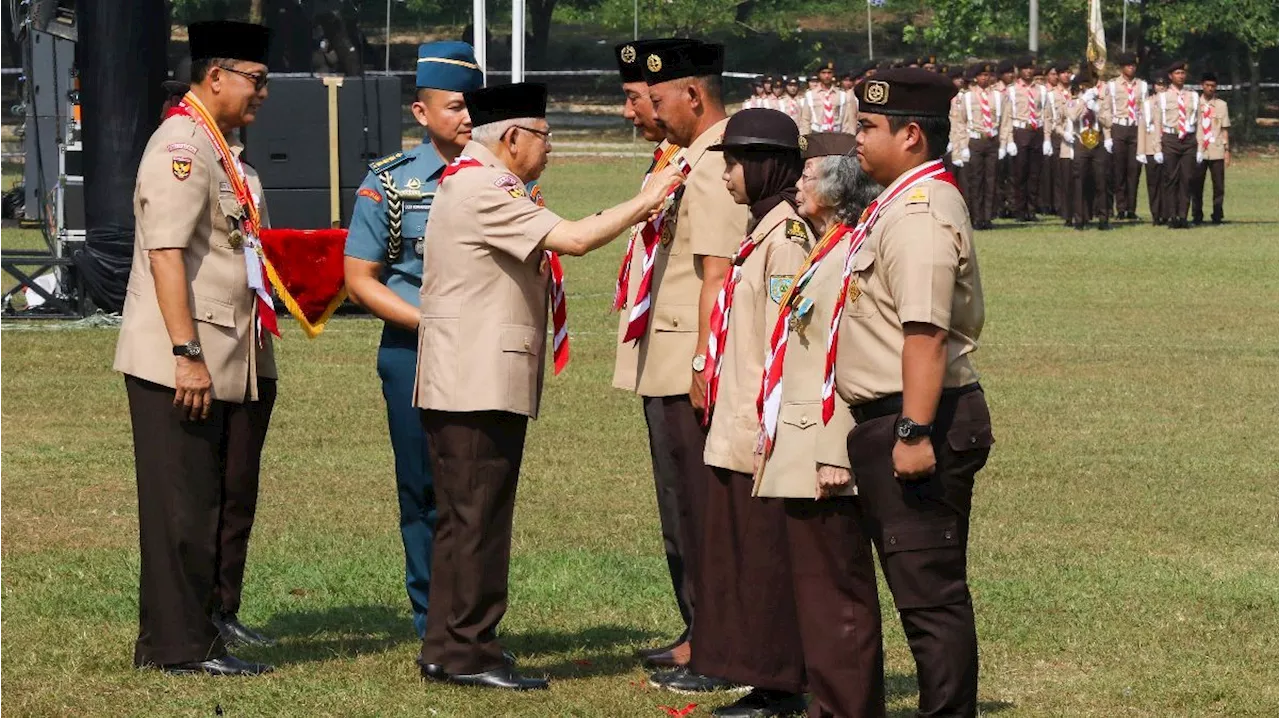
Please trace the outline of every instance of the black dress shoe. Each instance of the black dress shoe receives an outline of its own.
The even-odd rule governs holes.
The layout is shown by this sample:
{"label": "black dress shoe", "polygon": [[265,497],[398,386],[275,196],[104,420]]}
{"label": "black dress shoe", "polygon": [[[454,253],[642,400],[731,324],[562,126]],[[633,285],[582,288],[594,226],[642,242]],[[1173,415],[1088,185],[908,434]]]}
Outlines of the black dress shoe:
{"label": "black dress shoe", "polygon": [[683,694],[689,694],[722,691],[746,691],[748,687],[736,685],[726,680],[696,673],[690,670],[687,665],[673,670],[657,672],[651,675],[649,682],[650,686],[664,689]]}
{"label": "black dress shoe", "polygon": [[211,618],[226,644],[232,645],[274,646],[277,642],[245,626],[240,622],[235,614],[216,615]]}
{"label": "black dress shoe", "polygon": [[545,679],[524,677],[507,664],[492,670],[474,674],[455,674],[447,675],[446,680],[450,683],[464,686],[490,688],[517,691],[542,690],[549,688],[549,682]]}
{"label": "black dress shoe", "polygon": [[731,704],[714,710],[711,715],[721,718],[768,718],[803,715],[807,708],[806,701],[802,695],[780,691],[753,689],[750,693]]}
{"label": "black dress shoe", "polygon": [[1211,223],[1215,225],[1219,225],[1224,222],[1224,218],[1220,216],[1215,217],[1211,218]]}
{"label": "black dress shoe", "polygon": [[1099,222],[1098,227],[1099,231],[1107,231],[1112,229],[1111,225],[1108,221],[1104,220]]}
{"label": "black dress shoe", "polygon": [[209,660],[166,665],[160,668],[164,672],[173,675],[182,675],[205,674],[215,676],[255,676],[273,671],[273,666],[243,660],[231,655],[226,655],[221,657]]}
{"label": "black dress shoe", "polygon": [[1073,224],[1074,231],[1083,231],[1085,228],[1085,223],[1081,222],[1077,222]]}
{"label": "black dress shoe", "polygon": [[448,680],[448,674],[441,665],[433,663],[423,663],[420,658],[417,660],[422,678],[428,680],[442,682]]}

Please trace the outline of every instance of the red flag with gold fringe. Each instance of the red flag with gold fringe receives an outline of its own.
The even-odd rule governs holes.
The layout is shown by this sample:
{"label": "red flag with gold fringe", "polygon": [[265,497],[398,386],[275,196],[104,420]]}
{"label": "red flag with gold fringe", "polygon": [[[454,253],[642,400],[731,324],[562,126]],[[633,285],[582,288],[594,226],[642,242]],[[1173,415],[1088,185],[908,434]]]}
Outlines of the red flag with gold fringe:
{"label": "red flag with gold fringe", "polygon": [[309,338],[314,338],[322,332],[327,321],[346,298],[344,275],[344,252],[347,229],[298,230],[263,228],[260,237],[267,273],[271,283],[291,314],[296,318]]}

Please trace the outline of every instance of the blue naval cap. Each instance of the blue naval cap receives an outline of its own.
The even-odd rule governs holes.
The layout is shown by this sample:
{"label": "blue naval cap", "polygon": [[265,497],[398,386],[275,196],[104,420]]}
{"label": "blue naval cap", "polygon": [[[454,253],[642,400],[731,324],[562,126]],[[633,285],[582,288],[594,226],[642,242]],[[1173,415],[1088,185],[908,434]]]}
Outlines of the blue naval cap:
{"label": "blue naval cap", "polygon": [[471,45],[460,41],[441,41],[420,45],[418,51],[416,82],[417,87],[459,92],[467,92],[483,87],[484,77],[478,65]]}

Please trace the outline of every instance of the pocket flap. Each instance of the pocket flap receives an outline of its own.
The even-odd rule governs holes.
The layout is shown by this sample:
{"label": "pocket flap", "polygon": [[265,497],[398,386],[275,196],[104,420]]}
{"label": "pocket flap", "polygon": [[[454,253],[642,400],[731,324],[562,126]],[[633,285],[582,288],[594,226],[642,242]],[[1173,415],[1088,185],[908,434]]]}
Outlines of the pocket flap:
{"label": "pocket flap", "polygon": [[808,429],[821,424],[821,402],[799,402],[785,404],[780,408],[779,422],[802,429]]}
{"label": "pocket flap", "polygon": [[947,440],[951,449],[957,452],[991,448],[994,443],[994,439],[990,423],[981,421],[966,421],[954,423],[950,428],[947,434]]}
{"label": "pocket flap", "polygon": [[230,218],[237,219],[243,219],[245,212],[243,205],[238,201],[234,195],[222,194],[219,198],[219,206],[221,213]]}
{"label": "pocket flap", "polygon": [[682,332],[698,332],[698,306],[694,304],[676,304],[654,307],[652,319],[655,331]]}
{"label": "pocket flap", "polygon": [[421,299],[421,314],[423,318],[459,318],[461,311],[462,301],[456,297],[434,296],[426,296]]}
{"label": "pocket flap", "polygon": [[500,343],[500,347],[503,352],[512,352],[534,355],[537,350],[537,332],[533,327],[514,326],[503,327]]}
{"label": "pocket flap", "polygon": [[916,551],[960,546],[961,540],[956,519],[940,519],[925,523],[908,525],[885,525],[883,535],[883,550],[885,554],[908,551]]}
{"label": "pocket flap", "polygon": [[870,247],[863,246],[855,255],[852,267],[852,272],[859,272],[864,271],[870,267],[875,261],[875,254]]}
{"label": "pocket flap", "polygon": [[192,304],[192,319],[224,327],[235,328],[235,311],[233,306],[227,302],[194,294]]}

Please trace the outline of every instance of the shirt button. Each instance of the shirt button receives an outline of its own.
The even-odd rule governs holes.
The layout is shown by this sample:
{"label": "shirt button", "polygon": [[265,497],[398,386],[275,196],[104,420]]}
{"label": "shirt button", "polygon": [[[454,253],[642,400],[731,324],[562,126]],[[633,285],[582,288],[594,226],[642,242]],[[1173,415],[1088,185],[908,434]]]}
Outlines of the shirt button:
{"label": "shirt button", "polygon": [[531,347],[531,342],[527,340],[524,343],[524,349],[529,350]]}
{"label": "shirt button", "polygon": [[674,317],[672,320],[672,325],[678,327],[679,325],[679,321],[678,317]]}
{"label": "shirt button", "polygon": [[890,536],[888,542],[891,545],[895,545],[897,544],[897,540],[896,536]]}
{"label": "shirt button", "polygon": [[952,539],[952,531],[948,530],[944,532],[944,538],[948,540]]}
{"label": "shirt button", "polygon": [[805,416],[802,416],[800,421],[802,425],[808,425],[809,421],[809,419],[806,414]]}
{"label": "shirt button", "polygon": [[211,321],[213,318],[213,313],[211,312],[206,312],[205,315],[205,319]]}
{"label": "shirt button", "polygon": [[975,436],[971,436],[970,438],[970,442],[968,442],[972,445],[976,445],[977,441],[977,437]]}

